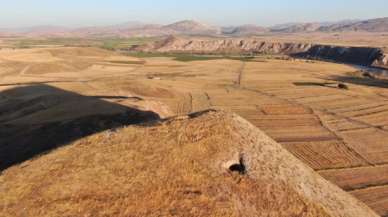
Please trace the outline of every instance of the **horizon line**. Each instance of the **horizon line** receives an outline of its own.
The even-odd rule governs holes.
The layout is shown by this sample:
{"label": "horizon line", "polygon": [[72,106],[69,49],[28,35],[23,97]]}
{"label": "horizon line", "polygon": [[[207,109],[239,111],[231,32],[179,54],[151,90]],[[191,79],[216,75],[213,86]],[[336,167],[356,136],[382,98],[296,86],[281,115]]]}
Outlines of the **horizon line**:
{"label": "horizon line", "polygon": [[293,21],[281,23],[277,23],[272,25],[260,25],[253,22],[251,23],[245,23],[234,25],[232,24],[228,25],[212,24],[209,22],[200,21],[199,19],[182,19],[171,22],[160,23],[152,22],[145,22],[138,20],[130,20],[121,22],[117,22],[108,24],[100,24],[102,25],[96,24],[69,25],[61,24],[57,25],[53,24],[45,24],[27,25],[12,27],[4,27],[0,26],[0,30],[11,30],[31,28],[46,27],[54,27],[72,29],[84,28],[93,27],[108,27],[124,25],[130,23],[136,23],[140,25],[160,25],[162,26],[169,25],[185,21],[191,21],[215,27],[232,27],[248,25],[255,25],[255,26],[268,28],[275,27],[280,25],[295,24],[299,24],[322,23],[336,23],[348,21],[359,21],[368,20],[381,19],[388,18],[388,15],[383,17],[367,18],[341,19],[329,21],[328,20],[324,21],[305,21],[303,22]]}

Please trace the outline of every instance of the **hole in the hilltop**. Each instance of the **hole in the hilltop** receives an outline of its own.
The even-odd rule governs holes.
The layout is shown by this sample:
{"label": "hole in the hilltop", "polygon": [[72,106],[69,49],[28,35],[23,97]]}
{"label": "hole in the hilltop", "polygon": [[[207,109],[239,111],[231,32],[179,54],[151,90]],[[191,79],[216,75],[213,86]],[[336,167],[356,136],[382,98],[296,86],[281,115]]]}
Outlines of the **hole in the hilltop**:
{"label": "hole in the hilltop", "polygon": [[340,83],[339,85],[338,83],[338,88],[341,89],[348,90],[349,88],[346,84]]}
{"label": "hole in the hilltop", "polygon": [[239,162],[237,163],[235,163],[229,166],[229,171],[233,172],[238,173],[241,175],[245,175],[247,172],[243,157],[240,157]]}
{"label": "hole in the hilltop", "polygon": [[197,190],[187,190],[183,192],[185,195],[200,195],[203,193],[201,191]]}

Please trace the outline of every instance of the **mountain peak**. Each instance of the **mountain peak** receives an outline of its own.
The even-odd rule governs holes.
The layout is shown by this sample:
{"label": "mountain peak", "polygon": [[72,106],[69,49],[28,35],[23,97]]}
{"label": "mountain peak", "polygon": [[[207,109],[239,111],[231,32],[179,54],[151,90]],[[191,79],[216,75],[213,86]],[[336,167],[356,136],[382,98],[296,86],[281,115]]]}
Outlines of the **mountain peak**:
{"label": "mountain peak", "polygon": [[207,25],[193,20],[183,20],[165,26],[165,27],[178,30],[189,30],[201,28],[211,28]]}
{"label": "mountain peak", "polygon": [[182,20],[184,21],[180,21],[164,26],[164,28],[186,34],[215,34],[219,33],[219,28],[217,27],[213,27],[203,23],[197,22],[199,21],[189,20]]}

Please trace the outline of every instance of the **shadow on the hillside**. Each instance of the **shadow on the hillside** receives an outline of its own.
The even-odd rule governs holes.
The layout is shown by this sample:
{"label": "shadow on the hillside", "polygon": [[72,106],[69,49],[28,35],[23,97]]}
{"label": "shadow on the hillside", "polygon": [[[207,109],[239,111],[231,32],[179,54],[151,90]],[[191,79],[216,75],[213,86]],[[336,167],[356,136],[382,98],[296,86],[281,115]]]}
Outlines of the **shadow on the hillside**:
{"label": "shadow on the hillside", "polygon": [[378,48],[370,47],[347,47],[341,46],[319,45],[314,45],[305,52],[296,53],[289,55],[295,58],[303,58],[320,60],[327,61],[331,61],[340,63],[355,64],[363,66],[371,66],[375,60],[379,58],[382,54],[382,50]]}
{"label": "shadow on the hillside", "polygon": [[339,82],[348,83],[353,84],[366,86],[373,87],[388,88],[388,80],[381,79],[375,78],[360,77],[352,76],[331,76],[330,79],[331,80]]}
{"label": "shadow on the hillside", "polygon": [[[107,96],[97,96],[93,97],[80,95],[76,93],[67,91],[46,85],[31,85],[33,86],[19,87],[4,91],[0,93],[0,172],[16,164],[20,163],[81,138],[106,130],[118,128],[126,125],[137,124],[160,119],[159,115],[150,111],[143,111],[133,108],[126,107],[118,104],[102,100],[103,99],[127,99],[127,97]],[[140,97],[134,100],[142,100]]]}
{"label": "shadow on the hillside", "polygon": [[293,84],[296,86],[317,86],[328,87],[332,87],[329,85],[334,85],[337,83],[331,82],[294,82]]}

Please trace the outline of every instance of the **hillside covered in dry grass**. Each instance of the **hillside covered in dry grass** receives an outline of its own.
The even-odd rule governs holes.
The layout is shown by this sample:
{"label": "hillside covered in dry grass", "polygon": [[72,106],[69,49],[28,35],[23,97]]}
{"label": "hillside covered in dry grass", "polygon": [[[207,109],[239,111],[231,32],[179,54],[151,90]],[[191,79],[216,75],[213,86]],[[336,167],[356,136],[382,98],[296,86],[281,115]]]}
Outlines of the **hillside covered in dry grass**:
{"label": "hillside covered in dry grass", "polygon": [[104,132],[82,139],[39,158],[33,159],[5,171],[0,177],[1,188],[0,195],[0,216],[148,216],[304,216],[373,217],[378,216],[365,205],[325,180],[252,125],[238,116],[222,112],[208,111],[187,116]]}

